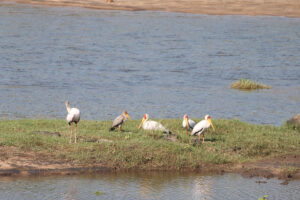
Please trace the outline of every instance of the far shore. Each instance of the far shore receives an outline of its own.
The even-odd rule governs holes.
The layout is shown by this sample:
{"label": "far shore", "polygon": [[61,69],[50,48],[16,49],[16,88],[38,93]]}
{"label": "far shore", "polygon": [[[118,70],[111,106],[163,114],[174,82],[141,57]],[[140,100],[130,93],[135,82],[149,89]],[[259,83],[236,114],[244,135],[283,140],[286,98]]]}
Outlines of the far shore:
{"label": "far shore", "polygon": [[51,6],[69,6],[90,8],[94,9],[111,10],[141,11],[145,10],[173,12],[192,13],[214,15],[239,15],[262,16],[275,16],[300,17],[300,0],[192,0],[159,0],[113,0],[113,2],[109,3],[104,0],[0,0],[0,2],[13,2],[29,4]]}

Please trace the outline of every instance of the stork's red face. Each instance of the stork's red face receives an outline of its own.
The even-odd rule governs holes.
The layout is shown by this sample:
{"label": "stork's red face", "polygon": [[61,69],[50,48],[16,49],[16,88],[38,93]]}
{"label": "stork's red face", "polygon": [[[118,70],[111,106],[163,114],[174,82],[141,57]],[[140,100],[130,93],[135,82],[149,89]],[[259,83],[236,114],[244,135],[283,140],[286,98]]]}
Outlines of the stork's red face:
{"label": "stork's red face", "polygon": [[144,114],[144,115],[140,124],[138,128],[139,130],[140,128],[147,119],[147,114]]}
{"label": "stork's red face", "polygon": [[215,129],[213,125],[209,115],[208,114],[205,118],[210,124],[212,127],[214,131]]}
{"label": "stork's red face", "polygon": [[189,117],[186,115],[184,115],[184,118],[187,119]]}

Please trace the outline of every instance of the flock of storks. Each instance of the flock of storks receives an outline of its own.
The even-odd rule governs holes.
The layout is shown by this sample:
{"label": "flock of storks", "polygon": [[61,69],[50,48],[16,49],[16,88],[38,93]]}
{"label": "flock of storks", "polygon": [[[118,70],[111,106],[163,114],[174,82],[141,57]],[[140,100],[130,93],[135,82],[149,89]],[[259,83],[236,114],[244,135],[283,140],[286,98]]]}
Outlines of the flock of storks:
{"label": "flock of storks", "polygon": [[[194,121],[188,118],[187,114],[185,114],[183,118],[182,126],[187,129],[187,135],[189,135],[189,131],[191,131],[191,135],[196,136],[197,134],[200,142],[200,137],[202,134],[202,143],[204,143],[204,134],[205,130],[212,126],[213,130],[215,130],[209,115],[206,115],[204,120],[202,120],[196,124]],[[68,101],[65,102],[68,113],[68,114],[66,118],[67,121],[70,126],[70,141],[68,142],[72,143],[73,132],[73,128],[72,126],[74,122],[75,124],[75,138],[74,143],[77,143],[77,125],[80,120],[80,110],[77,108],[71,108]],[[160,123],[155,121],[149,120],[149,116],[148,114],[144,114],[143,118],[138,128],[139,130],[141,127],[145,130],[157,131],[161,131],[170,134],[172,133]],[[122,124],[128,119],[130,119],[128,112],[124,110],[120,116],[116,117],[112,124],[111,128],[108,130],[113,131],[116,127],[120,133]]]}

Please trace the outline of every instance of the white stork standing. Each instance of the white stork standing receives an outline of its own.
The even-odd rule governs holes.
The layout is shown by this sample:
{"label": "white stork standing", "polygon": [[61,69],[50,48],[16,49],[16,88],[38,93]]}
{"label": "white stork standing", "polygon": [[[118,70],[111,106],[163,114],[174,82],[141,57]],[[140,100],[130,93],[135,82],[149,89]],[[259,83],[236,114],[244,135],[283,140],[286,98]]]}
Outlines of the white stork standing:
{"label": "white stork standing", "polygon": [[198,135],[199,139],[200,142],[200,135],[203,134],[202,138],[203,138],[202,144],[203,142],[204,144],[204,133],[211,125],[214,131],[215,129],[212,123],[209,115],[206,115],[204,120],[202,120],[195,125],[192,131],[191,135]]}
{"label": "white stork standing", "polygon": [[119,133],[121,131],[121,127],[124,122],[128,119],[130,119],[130,117],[127,111],[125,110],[123,110],[122,114],[114,119],[113,123],[110,129],[110,131],[114,130],[117,126],[118,128]]}
{"label": "white stork standing", "polygon": [[193,129],[195,125],[196,124],[193,120],[189,119],[187,114],[185,114],[183,118],[182,125],[183,127],[187,129],[187,134],[188,136],[188,131]]}
{"label": "white stork standing", "polygon": [[75,124],[75,142],[73,143],[77,143],[77,123],[79,123],[80,119],[80,110],[77,108],[71,108],[68,101],[65,102],[65,103],[67,111],[68,111],[68,114],[66,118],[67,121],[70,126],[70,138],[69,143],[72,143],[73,132],[72,131],[72,125],[74,121]]}
{"label": "white stork standing", "polygon": [[160,123],[155,121],[149,120],[149,116],[148,114],[144,114],[144,116],[138,128],[139,130],[142,126],[144,130],[161,131],[165,132],[166,133],[171,134],[171,132],[161,124]]}

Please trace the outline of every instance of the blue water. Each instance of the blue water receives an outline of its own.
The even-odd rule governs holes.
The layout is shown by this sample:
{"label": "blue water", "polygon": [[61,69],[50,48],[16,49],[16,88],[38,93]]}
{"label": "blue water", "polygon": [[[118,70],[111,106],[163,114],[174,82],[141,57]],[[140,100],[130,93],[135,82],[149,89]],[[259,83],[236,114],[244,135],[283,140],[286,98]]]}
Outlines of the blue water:
{"label": "blue water", "polygon": [[[54,7],[46,7],[16,4],[0,3],[0,119],[37,118],[66,118],[65,100],[69,100],[71,105],[80,108],[82,119],[99,120],[112,119],[126,109],[133,118],[141,118],[145,112],[153,118],[181,118],[186,113],[193,118],[200,118],[209,113],[212,118],[237,118],[252,123],[280,125],[292,116],[300,112],[300,18],[233,16],[212,16],[192,14],[153,12],[134,12],[91,10],[82,8]],[[230,83],[240,78],[247,78],[272,86],[272,89],[249,92],[244,92],[230,89]]]}

